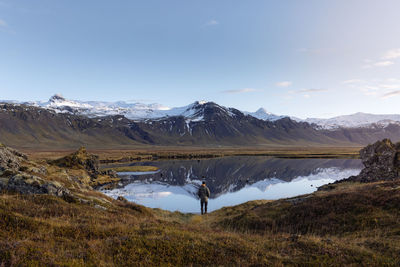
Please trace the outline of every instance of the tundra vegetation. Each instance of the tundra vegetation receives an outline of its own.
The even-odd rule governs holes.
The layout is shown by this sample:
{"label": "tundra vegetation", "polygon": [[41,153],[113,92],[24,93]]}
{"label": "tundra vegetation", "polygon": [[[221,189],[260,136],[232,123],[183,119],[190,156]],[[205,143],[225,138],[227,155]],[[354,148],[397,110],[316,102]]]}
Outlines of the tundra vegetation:
{"label": "tundra vegetation", "polygon": [[[374,265],[400,265],[400,180],[392,176],[397,168],[385,179],[366,179],[354,177],[348,180],[326,186],[312,194],[274,201],[252,201],[237,206],[223,208],[204,216],[148,208],[128,202],[124,198],[112,199],[94,190],[97,186],[119,181],[113,170],[100,170],[98,157],[91,155],[84,149],[56,160],[30,159],[24,154],[4,146],[0,147],[0,265],[8,266],[13,265],[47,266],[56,265],[78,266],[179,265],[276,265]],[[386,141],[364,151],[379,161],[380,155],[397,157],[397,146]],[[375,166],[370,157],[365,162],[367,168]],[[365,171],[361,174],[379,174],[373,171]]]}

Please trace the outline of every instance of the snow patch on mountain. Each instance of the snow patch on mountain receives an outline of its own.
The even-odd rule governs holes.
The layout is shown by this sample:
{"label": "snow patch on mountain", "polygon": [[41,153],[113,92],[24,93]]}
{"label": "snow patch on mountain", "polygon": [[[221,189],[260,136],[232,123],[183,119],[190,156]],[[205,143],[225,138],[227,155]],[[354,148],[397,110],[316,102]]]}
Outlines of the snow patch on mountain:
{"label": "snow patch on mountain", "polygon": [[311,124],[313,123],[324,129],[332,130],[340,128],[362,128],[381,127],[385,127],[391,124],[400,124],[400,115],[396,114],[382,114],[382,115],[363,113],[360,112],[350,115],[339,116],[327,119],[309,118],[305,120],[301,120]]}
{"label": "snow patch on mountain", "polygon": [[287,117],[287,116],[276,115],[267,111],[267,110],[263,108],[259,108],[256,112],[242,112],[246,115],[250,115],[261,120],[270,121],[274,121]]}

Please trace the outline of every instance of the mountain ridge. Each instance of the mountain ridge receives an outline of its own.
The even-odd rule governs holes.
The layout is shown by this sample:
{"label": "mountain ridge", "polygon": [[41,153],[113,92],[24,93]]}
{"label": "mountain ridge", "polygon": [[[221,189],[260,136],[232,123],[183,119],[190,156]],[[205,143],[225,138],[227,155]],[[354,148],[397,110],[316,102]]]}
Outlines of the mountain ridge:
{"label": "mountain ridge", "polygon": [[[347,128],[343,127],[328,128],[302,120],[298,121],[288,117],[265,119],[260,119],[250,114],[234,108],[228,108],[213,102],[197,101],[187,106],[165,110],[153,110],[146,105],[142,110],[149,118],[131,119],[126,115],[131,107],[131,113],[138,104],[129,104],[125,110],[122,105],[126,102],[113,102],[119,104],[107,110],[111,102],[76,102],[67,100],[59,95],[55,95],[47,102],[41,102],[42,106],[32,103],[10,103],[0,104],[0,141],[10,146],[20,147],[75,148],[83,145],[94,148],[121,148],[138,145],[187,146],[277,146],[360,146],[385,138],[400,140],[400,123],[390,120],[376,122],[364,127]],[[97,113],[89,108],[95,106],[108,112]],[[259,113],[271,114],[260,108]]]}
{"label": "mountain ridge", "polygon": [[212,102],[195,104],[187,109],[187,117],[181,116],[164,117],[160,119],[136,121],[128,119],[121,115],[108,116],[91,118],[86,116],[54,111],[39,107],[29,106],[21,104],[0,104],[0,141],[10,146],[21,148],[74,148],[78,146],[86,146],[90,148],[122,148],[136,145],[140,145],[219,146],[224,146],[287,145],[305,144],[309,145],[334,144],[351,144],[348,142],[334,139],[323,134],[307,123],[294,121],[289,118],[285,118],[275,121],[264,121],[245,114],[235,109],[229,109]]}
{"label": "mountain ridge", "polygon": [[[181,116],[188,117],[194,116],[190,112],[193,106],[209,103],[205,101],[196,101],[188,105],[180,107],[168,107],[158,103],[146,104],[137,102],[133,103],[122,101],[111,102],[103,101],[90,101],[68,100],[59,94],[55,94],[47,101],[31,101],[25,102],[10,100],[1,100],[0,102],[12,104],[24,104],[48,109],[60,113],[67,113],[92,117],[99,117],[113,115],[122,115],[129,119],[137,121],[152,119],[159,119],[167,117]],[[361,127],[365,128],[372,127],[385,127],[391,124],[400,123],[400,114],[374,114],[359,112],[347,115],[343,115],[325,119],[323,118],[311,118],[301,119],[296,117],[284,115],[278,115],[267,111],[265,108],[261,107],[254,112],[241,111],[244,115],[249,115],[258,119],[266,121],[275,121],[287,117],[298,122],[306,122],[310,124],[314,124],[321,129],[332,130],[343,128],[356,128]]]}

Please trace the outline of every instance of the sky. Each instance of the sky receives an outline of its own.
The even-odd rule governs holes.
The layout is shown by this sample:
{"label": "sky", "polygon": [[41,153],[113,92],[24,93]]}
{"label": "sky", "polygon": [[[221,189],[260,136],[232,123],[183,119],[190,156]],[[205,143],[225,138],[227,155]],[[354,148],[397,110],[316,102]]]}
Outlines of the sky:
{"label": "sky", "polygon": [[114,0],[0,0],[0,98],[21,101],[46,100],[58,92],[68,99],[83,100],[118,101],[157,103],[172,107],[187,105],[197,100],[213,101],[222,105],[248,111],[254,111],[261,107],[276,114],[296,116],[300,118],[313,117],[324,118],[360,112],[380,114],[400,114],[400,0],[254,0],[250,1],[220,0],[167,0]]}

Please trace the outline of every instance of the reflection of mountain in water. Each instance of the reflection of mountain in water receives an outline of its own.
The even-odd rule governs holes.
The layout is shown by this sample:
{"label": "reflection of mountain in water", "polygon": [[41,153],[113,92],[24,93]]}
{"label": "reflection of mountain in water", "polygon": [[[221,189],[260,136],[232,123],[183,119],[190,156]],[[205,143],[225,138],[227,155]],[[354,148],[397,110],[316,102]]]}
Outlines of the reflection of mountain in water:
{"label": "reflection of mountain in water", "polygon": [[[132,176],[128,179],[123,180],[124,186],[134,181],[150,182],[159,182],[165,184],[176,186],[183,186],[187,184],[199,184],[204,179],[212,192],[213,199],[224,193],[237,191],[249,184],[257,184],[260,186],[283,181],[289,182],[298,177],[310,176],[323,172],[324,169],[337,169],[337,171],[348,169],[361,169],[362,165],[360,160],[348,159],[283,159],[264,157],[227,157],[223,158],[200,160],[177,160],[153,162],[142,162],[131,165],[152,165],[160,168],[159,173],[148,175]],[[336,180],[346,178],[337,176],[329,178]]]}

